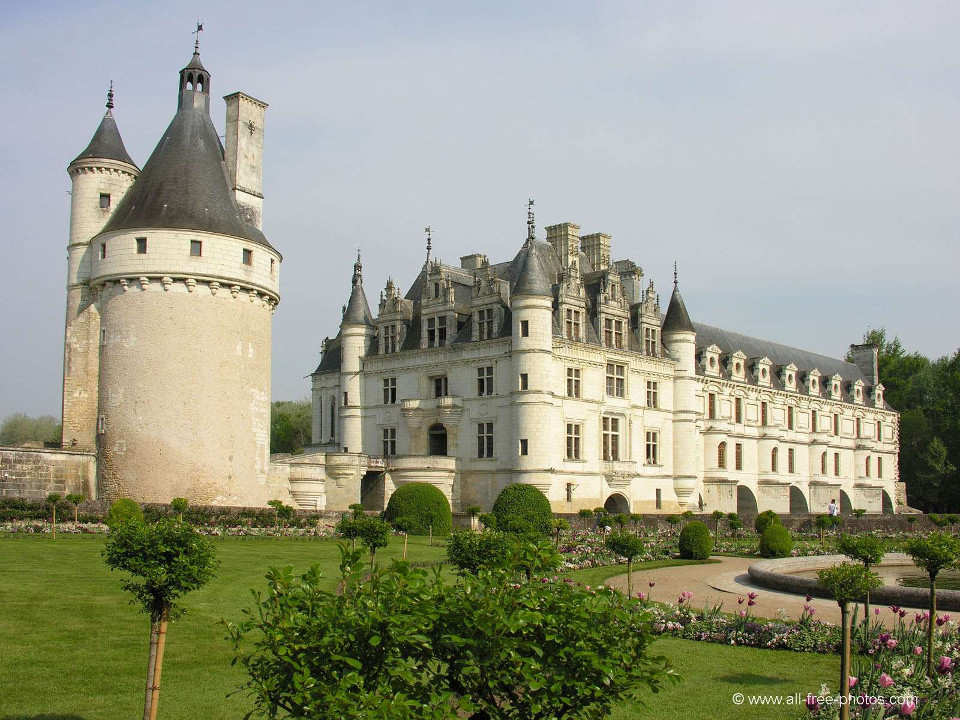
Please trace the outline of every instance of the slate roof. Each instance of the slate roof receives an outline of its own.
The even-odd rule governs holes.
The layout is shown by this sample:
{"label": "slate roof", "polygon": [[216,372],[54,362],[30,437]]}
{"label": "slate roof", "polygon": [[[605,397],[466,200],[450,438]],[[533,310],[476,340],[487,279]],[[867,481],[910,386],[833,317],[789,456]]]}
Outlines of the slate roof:
{"label": "slate roof", "polygon": [[675,284],[667,311],[662,326],[662,333],[673,332],[693,332],[694,328],[688,314],[678,288]]}
{"label": "slate roof", "polygon": [[183,103],[157,145],[138,178],[120,202],[102,232],[131,229],[152,228],[197,230],[245,239],[262,246],[271,247],[262,232],[242,220],[234,193],[228,185],[224,159],[224,150],[204,104]]}
{"label": "slate roof", "polygon": [[527,295],[553,297],[553,292],[552,288],[557,279],[560,266],[559,259],[551,246],[547,243],[529,239],[523,246],[509,266],[509,276],[511,288],[511,296],[518,295]]}
{"label": "slate roof", "polygon": [[137,167],[127,152],[115,120],[109,108],[105,114],[88,146],[73,160],[71,164],[84,159],[111,159]]}
{"label": "slate roof", "polygon": [[361,283],[355,281],[352,287],[351,294],[341,324],[358,324],[372,326],[375,324]]}

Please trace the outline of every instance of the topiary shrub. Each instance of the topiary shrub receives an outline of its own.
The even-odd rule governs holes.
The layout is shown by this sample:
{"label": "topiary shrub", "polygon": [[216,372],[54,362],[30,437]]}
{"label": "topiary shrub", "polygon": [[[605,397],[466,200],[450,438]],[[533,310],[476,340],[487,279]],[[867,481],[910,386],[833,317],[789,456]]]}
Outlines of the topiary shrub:
{"label": "topiary shrub", "polygon": [[401,518],[408,523],[407,530],[411,535],[428,535],[431,531],[434,536],[445,536],[450,534],[452,523],[452,516],[449,503],[445,495],[436,487],[426,483],[414,482],[400,486],[391,496],[385,512],[385,518],[390,524]]}
{"label": "topiary shrub", "polygon": [[105,519],[105,524],[112,529],[122,524],[134,522],[144,523],[144,515],[140,505],[131,499],[122,498],[115,501],[111,506]]}
{"label": "topiary shrub", "polygon": [[498,496],[492,508],[492,513],[497,519],[497,528],[501,531],[546,534],[550,532],[553,515],[549,502],[544,494],[532,485],[517,483],[505,487]]}
{"label": "topiary shrub", "polygon": [[690,521],[682,530],[679,537],[679,550],[681,558],[703,560],[708,559],[714,545],[714,540],[705,524],[700,521]]}
{"label": "topiary shrub", "polygon": [[759,546],[759,551],[762,557],[769,558],[777,558],[789,556],[793,548],[793,541],[787,529],[778,522],[768,524],[761,536]]}
{"label": "topiary shrub", "polygon": [[762,535],[770,523],[782,524],[778,515],[773,510],[766,510],[755,517],[755,530],[758,535]]}

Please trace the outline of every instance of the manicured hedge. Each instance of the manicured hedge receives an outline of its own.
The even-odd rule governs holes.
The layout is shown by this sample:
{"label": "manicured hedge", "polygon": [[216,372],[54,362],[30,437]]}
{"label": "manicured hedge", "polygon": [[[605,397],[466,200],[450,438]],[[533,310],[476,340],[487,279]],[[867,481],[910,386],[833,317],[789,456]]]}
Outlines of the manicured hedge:
{"label": "manicured hedge", "polygon": [[705,560],[709,558],[714,545],[714,540],[705,524],[699,521],[691,521],[685,526],[679,535],[679,550],[681,558],[690,559]]}
{"label": "manicured hedge", "polygon": [[782,525],[780,518],[773,510],[766,510],[756,516],[754,524],[756,533],[760,536],[771,523]]}
{"label": "manicured hedge", "polygon": [[401,485],[391,496],[385,514],[385,519],[392,524],[401,519],[406,523],[406,531],[413,535],[427,535],[432,530],[433,535],[442,536],[449,535],[452,527],[452,515],[449,503],[445,495],[436,487],[426,483],[415,482]]}
{"label": "manicured hedge", "polygon": [[786,557],[790,555],[793,548],[793,540],[788,530],[778,522],[774,523],[770,523],[762,533],[759,544],[759,551],[762,557],[769,558],[775,558]]}
{"label": "manicured hedge", "polygon": [[549,502],[544,494],[532,485],[517,483],[505,487],[498,496],[491,511],[497,520],[497,529],[509,532],[533,532],[545,534],[550,532],[553,515]]}

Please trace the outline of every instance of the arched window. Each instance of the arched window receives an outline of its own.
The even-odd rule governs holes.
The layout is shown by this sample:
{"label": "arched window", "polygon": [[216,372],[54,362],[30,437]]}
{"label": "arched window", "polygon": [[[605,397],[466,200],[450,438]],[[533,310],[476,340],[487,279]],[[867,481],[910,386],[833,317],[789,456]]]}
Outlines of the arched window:
{"label": "arched window", "polygon": [[336,437],[336,400],[332,396],[330,399],[330,408],[329,431],[329,440],[334,441]]}
{"label": "arched window", "polygon": [[821,456],[821,475],[827,475],[827,452],[824,451]]}
{"label": "arched window", "polygon": [[771,452],[771,472],[778,472],[778,448],[774,447]]}
{"label": "arched window", "polygon": [[726,469],[726,452],[727,446],[726,442],[722,442],[718,445],[717,454],[717,462],[718,468],[722,469]]}

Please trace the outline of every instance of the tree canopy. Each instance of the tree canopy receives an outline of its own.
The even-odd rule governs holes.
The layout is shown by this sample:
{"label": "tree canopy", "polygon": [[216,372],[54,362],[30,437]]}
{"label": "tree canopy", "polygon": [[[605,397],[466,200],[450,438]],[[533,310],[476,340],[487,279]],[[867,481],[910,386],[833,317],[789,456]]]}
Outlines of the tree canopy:
{"label": "tree canopy", "polygon": [[0,425],[0,445],[13,446],[31,442],[48,443],[59,443],[61,436],[61,425],[55,417],[48,415],[32,417],[22,413],[15,413],[5,417]]}
{"label": "tree canopy", "polygon": [[274,401],[271,405],[271,432],[270,453],[283,453],[298,454],[302,452],[304,446],[309,444],[311,440],[311,405],[309,400],[299,401]]}

